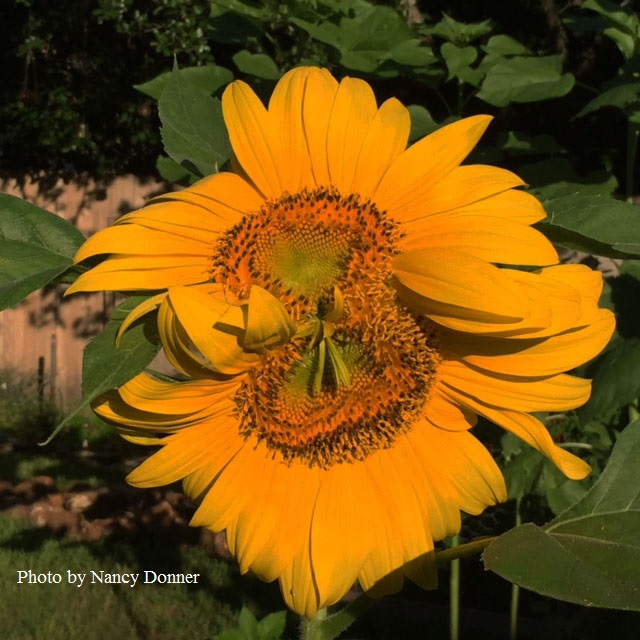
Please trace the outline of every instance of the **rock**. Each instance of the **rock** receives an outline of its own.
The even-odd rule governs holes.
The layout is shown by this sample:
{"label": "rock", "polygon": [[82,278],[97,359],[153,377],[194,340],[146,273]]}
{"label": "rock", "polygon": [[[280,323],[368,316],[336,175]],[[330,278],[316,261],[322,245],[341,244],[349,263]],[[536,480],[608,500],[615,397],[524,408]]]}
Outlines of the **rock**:
{"label": "rock", "polygon": [[93,505],[94,505],[98,497],[98,492],[94,490],[90,490],[79,493],[74,493],[68,494],[64,502],[67,509],[71,511],[78,512],[84,511]]}
{"label": "rock", "polygon": [[33,502],[46,495],[56,491],[55,480],[49,476],[37,476],[19,483],[15,488],[14,492],[18,499],[24,502]]}

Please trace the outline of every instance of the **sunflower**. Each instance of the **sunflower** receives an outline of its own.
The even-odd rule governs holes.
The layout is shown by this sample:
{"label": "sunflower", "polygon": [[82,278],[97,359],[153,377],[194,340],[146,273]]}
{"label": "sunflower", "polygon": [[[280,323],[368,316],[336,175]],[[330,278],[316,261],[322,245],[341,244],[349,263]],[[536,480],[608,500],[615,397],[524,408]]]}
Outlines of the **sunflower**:
{"label": "sunflower", "polygon": [[350,77],[338,83],[325,69],[297,67],[278,81],[267,110],[245,82],[232,82],[223,94],[223,113],[233,149],[231,171],[210,176],[184,190],[162,196],[86,241],[75,260],[108,253],[107,259],[80,277],[69,291],[149,291],[154,294],[127,318],[121,331],[145,313],[156,312],[164,352],[184,379],[170,382],[144,373],[99,399],[94,408],[129,440],[161,448],[129,475],[130,483],[145,488],[183,480],[185,492],[199,503],[191,524],[225,532],[241,568],[269,581],[278,579],[287,605],[307,617],[340,599],[356,580],[373,596],[398,590],[405,575],[426,588],[435,587],[434,541],[459,532],[462,511],[473,515],[507,497],[503,477],[489,452],[469,431],[480,415],[513,433],[551,459],[570,479],[584,478],[590,466],[556,444],[532,412],[568,410],[583,404],[590,394],[590,382],[564,373],[598,354],[611,336],[615,318],[597,305],[603,282],[599,274],[579,265],[560,265],[552,244],[530,225],[546,217],[542,206],[519,188],[523,183],[514,173],[483,165],[460,166],[489,124],[490,116],[469,117],[442,128],[408,148],[410,112],[393,98],[378,107],[370,86]]}

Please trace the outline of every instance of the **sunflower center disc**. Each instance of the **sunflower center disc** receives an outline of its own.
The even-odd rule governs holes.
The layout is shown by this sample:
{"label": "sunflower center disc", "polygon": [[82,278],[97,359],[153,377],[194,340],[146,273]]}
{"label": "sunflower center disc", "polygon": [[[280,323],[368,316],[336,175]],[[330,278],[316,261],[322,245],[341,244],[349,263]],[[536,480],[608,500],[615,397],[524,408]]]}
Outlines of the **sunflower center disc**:
{"label": "sunflower center disc", "polygon": [[[397,249],[400,232],[371,202],[363,202],[357,195],[341,196],[334,188],[316,188],[267,202],[259,212],[249,214],[237,225],[221,237],[214,258],[212,279],[223,284],[239,298],[245,298],[254,283],[277,296],[300,326],[314,326],[318,330],[303,332],[285,345],[264,353],[260,364],[250,371],[236,398],[244,434],[257,436],[287,461],[298,460],[325,468],[337,463],[363,459],[379,449],[391,446],[398,435],[409,429],[419,415],[431,389],[439,358],[430,326],[399,305],[390,281],[390,262]],[[337,305],[336,288],[341,292],[344,308],[337,321],[330,311]],[[324,317],[333,320],[325,326]]]}

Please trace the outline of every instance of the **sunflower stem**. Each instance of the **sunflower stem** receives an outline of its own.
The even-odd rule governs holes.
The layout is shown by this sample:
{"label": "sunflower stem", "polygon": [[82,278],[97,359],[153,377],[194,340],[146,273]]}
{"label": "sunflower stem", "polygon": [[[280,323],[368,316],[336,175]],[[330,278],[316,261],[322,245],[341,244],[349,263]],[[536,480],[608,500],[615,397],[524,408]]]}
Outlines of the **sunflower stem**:
{"label": "sunflower stem", "polygon": [[[509,640],[517,640],[517,630],[518,616],[519,600],[520,586],[512,583],[510,613],[510,625]],[[521,508],[522,497],[518,497],[516,501],[515,527],[522,525]]]}
{"label": "sunflower stem", "polygon": [[626,200],[631,203],[634,193],[634,179],[635,163],[638,145],[638,140],[640,133],[640,123],[635,122],[629,117],[627,125],[627,142],[626,165]]}
{"label": "sunflower stem", "polygon": [[[459,636],[459,620],[460,598],[460,561],[459,557],[455,557],[451,562],[450,575],[450,640],[458,640]],[[459,536],[457,535],[452,538],[452,548],[458,547],[459,541]]]}
{"label": "sunflower stem", "polygon": [[372,605],[374,601],[365,595],[362,595],[355,600],[332,615],[328,615],[327,610],[323,609],[319,610],[315,617],[310,620],[303,617],[300,629],[300,640],[333,640],[356,621],[359,616],[363,613]]}

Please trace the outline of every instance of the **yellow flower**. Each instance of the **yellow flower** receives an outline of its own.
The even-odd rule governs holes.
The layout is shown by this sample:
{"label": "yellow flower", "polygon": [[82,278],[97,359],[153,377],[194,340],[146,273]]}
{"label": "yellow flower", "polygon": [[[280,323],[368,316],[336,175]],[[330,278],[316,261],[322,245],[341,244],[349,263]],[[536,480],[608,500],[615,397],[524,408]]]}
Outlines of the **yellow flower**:
{"label": "yellow flower", "polygon": [[590,382],[563,373],[595,356],[607,342],[615,325],[611,312],[598,308],[602,277],[583,266],[559,265],[554,247],[530,225],[546,216],[537,200],[516,188],[524,183],[509,171],[481,165],[460,166],[491,120],[479,115],[448,125],[406,149],[410,124],[409,111],[393,98],[378,107],[369,85],[348,77],[338,84],[326,70],[300,67],[286,74],[275,88],[267,110],[244,82],[232,82],[223,95],[223,111],[234,153],[232,172],[215,174],[182,191],[167,194],[86,241],[76,260],[103,253],[109,258],[80,277],[70,290],[149,290],[157,294],[134,311],[123,327],[156,308],[164,353],[188,381],[167,383],[144,373],[101,399],[94,408],[132,441],[162,447],[128,477],[132,484],[146,488],[184,479],[185,492],[200,503],[192,524],[224,531],[243,572],[250,569],[266,580],[279,579],[287,605],[306,616],[339,600],[356,580],[375,595],[398,590],[404,575],[428,588],[436,584],[432,542],[460,531],[460,511],[474,514],[507,497],[503,477],[491,456],[469,431],[481,415],[510,431],[546,455],[571,479],[587,475],[588,464],[554,444],[543,424],[529,412],[573,409],[588,400]]}

